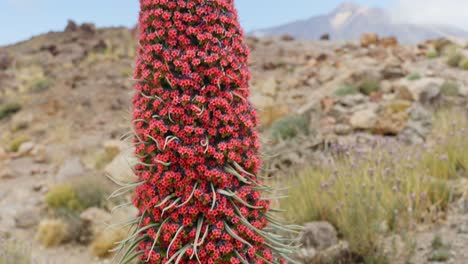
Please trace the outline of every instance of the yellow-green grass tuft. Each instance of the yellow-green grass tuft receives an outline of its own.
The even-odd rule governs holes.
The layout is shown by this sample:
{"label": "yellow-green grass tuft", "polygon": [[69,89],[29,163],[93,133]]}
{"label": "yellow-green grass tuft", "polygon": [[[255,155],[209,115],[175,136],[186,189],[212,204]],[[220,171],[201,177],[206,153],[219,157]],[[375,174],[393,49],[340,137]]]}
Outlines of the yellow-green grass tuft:
{"label": "yellow-green grass tuft", "polygon": [[126,237],[127,233],[124,229],[106,229],[105,230],[96,236],[96,237],[93,241],[90,246],[91,253],[95,256],[103,258],[108,256],[112,253],[109,251],[118,246],[118,242],[122,241]]}
{"label": "yellow-green grass tuft", "polygon": [[64,242],[67,238],[68,234],[68,229],[67,225],[63,220],[57,219],[47,219],[42,221],[39,225],[38,230],[36,234],[36,240],[40,242],[44,246],[48,248],[57,246]]}
{"label": "yellow-green grass tuft", "polygon": [[25,243],[9,238],[10,239],[0,240],[0,264],[31,264],[30,246]]}

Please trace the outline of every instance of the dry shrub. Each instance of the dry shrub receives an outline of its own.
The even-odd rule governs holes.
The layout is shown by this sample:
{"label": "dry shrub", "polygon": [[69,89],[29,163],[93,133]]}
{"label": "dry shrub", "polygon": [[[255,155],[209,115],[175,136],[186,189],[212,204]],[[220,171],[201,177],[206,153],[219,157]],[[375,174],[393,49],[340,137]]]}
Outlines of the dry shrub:
{"label": "dry shrub", "polygon": [[289,111],[288,109],[276,105],[274,106],[268,106],[258,112],[260,121],[263,127],[270,127],[273,123],[287,115]]}
{"label": "dry shrub", "polygon": [[94,156],[95,162],[94,160],[94,165],[96,169],[101,170],[105,168],[105,166],[112,162],[115,157],[119,154],[119,151],[116,151],[112,149],[107,149],[109,150],[104,150],[97,153],[95,153],[95,158]]}
{"label": "dry shrub", "polygon": [[40,222],[38,230],[36,234],[36,240],[40,242],[43,246],[48,247],[52,247],[57,246],[66,241],[68,237],[68,229],[67,225],[63,220],[57,219],[47,219]]}
{"label": "dry shrub", "polygon": [[98,257],[107,257],[112,253],[109,251],[116,247],[119,241],[121,241],[126,237],[127,233],[124,229],[106,229],[98,235],[96,237],[90,246],[90,251],[91,249],[92,254]]}

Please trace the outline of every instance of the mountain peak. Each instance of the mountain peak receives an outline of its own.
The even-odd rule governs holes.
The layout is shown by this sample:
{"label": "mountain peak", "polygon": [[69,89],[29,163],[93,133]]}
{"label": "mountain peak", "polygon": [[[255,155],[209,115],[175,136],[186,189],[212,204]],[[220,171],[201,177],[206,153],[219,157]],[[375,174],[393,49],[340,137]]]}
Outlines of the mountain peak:
{"label": "mountain peak", "polygon": [[333,10],[329,16],[330,18],[330,24],[336,29],[338,29],[342,27],[348,23],[357,15],[367,13],[369,10],[369,8],[360,5],[354,2],[350,1],[345,1],[335,9]]}
{"label": "mountain peak", "polygon": [[342,3],[339,6],[333,10],[332,13],[338,13],[349,12],[353,13],[359,11],[363,9],[366,9],[366,7],[364,7],[352,1],[346,1]]}

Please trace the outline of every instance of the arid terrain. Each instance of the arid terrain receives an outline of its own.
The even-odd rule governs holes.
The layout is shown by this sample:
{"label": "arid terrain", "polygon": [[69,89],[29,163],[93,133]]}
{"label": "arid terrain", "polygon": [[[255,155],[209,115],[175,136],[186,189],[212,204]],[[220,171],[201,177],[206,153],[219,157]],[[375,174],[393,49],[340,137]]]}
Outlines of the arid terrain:
{"label": "arid terrain", "polygon": [[[396,39],[378,37],[371,34],[363,36],[361,42],[339,44],[327,41],[299,41],[289,36],[277,38],[246,38],[251,49],[250,68],[252,75],[250,100],[259,110],[266,176],[270,176],[272,184],[290,183],[295,205],[288,201],[278,203],[288,211],[287,218],[306,226],[298,237],[304,245],[296,257],[303,263],[468,263],[468,47],[464,44],[441,39],[415,45],[399,45]],[[14,45],[0,48],[0,263],[74,264],[113,263],[109,250],[127,231],[112,225],[133,216],[133,209],[111,210],[119,202],[106,199],[117,186],[106,178],[106,173],[123,180],[131,178],[131,129],[130,110],[134,81],[132,77],[136,46],[135,30],[124,28],[97,29],[91,24],[77,25],[71,21],[63,32],[51,32]],[[360,211],[361,205],[354,207],[348,195],[356,195],[382,202],[368,210]],[[394,165],[372,165],[380,151],[386,152],[381,157]],[[317,177],[317,181],[308,179],[299,189],[295,181],[300,177]],[[368,223],[369,233],[360,231],[354,223]],[[380,174],[393,173],[388,180],[375,180]],[[339,180],[344,177],[349,173],[355,179]],[[350,221],[352,214],[357,216],[357,222]]]}

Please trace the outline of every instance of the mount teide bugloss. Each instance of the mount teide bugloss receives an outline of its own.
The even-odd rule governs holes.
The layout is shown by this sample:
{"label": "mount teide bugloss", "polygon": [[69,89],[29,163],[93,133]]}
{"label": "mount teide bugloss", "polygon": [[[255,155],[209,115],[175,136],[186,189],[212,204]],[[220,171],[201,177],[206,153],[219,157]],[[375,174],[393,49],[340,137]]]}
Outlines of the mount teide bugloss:
{"label": "mount teide bugloss", "polygon": [[299,39],[314,40],[319,39],[322,34],[329,33],[332,41],[358,40],[363,33],[377,33],[381,36],[396,36],[401,43],[418,43],[430,39],[441,37],[468,39],[468,32],[449,26],[417,25],[392,21],[390,14],[384,9],[365,7],[352,2],[345,2],[338,7],[329,14],[317,16],[304,20],[297,21],[275,27],[253,31],[252,35],[264,35],[277,36],[286,34],[291,35]]}

